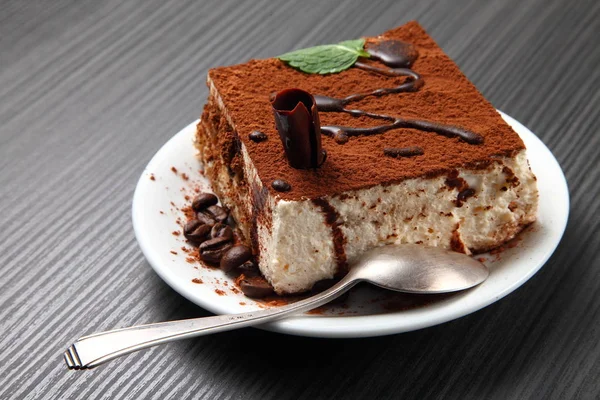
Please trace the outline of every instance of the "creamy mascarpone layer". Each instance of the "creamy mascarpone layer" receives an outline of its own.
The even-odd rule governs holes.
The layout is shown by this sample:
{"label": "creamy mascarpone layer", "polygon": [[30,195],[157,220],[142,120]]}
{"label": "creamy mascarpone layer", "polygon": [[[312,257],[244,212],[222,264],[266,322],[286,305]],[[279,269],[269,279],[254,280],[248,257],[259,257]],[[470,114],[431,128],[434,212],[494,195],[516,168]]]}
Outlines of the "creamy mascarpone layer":
{"label": "creamy mascarpone layer", "polygon": [[[359,254],[371,248],[390,244],[419,243],[462,251],[466,253],[485,251],[513,238],[524,226],[534,221],[537,207],[537,190],[534,176],[529,168],[525,151],[521,151],[513,158],[502,158],[485,170],[459,170],[459,177],[464,179],[475,194],[457,207],[458,189],[449,187],[445,176],[429,179],[410,179],[394,185],[378,186],[325,198],[339,215],[338,222],[345,239],[344,252],[350,265]],[[323,211],[309,200],[295,201],[280,200],[269,195],[266,203],[271,215],[270,224],[257,224],[260,247],[259,263],[261,271],[278,293],[293,293],[309,290],[315,282],[334,277],[337,267],[332,230],[326,223]],[[248,180],[261,184],[245,151],[243,151]],[[517,184],[506,168],[518,178]]]}

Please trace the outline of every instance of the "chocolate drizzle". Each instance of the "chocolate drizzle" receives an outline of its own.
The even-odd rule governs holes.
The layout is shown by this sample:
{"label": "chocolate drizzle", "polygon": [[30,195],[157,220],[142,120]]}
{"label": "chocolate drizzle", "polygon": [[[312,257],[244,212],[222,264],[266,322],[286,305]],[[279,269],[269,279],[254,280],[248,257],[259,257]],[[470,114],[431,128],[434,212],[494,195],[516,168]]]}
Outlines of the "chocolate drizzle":
{"label": "chocolate drizzle", "polygon": [[321,126],[321,132],[333,138],[337,143],[342,144],[347,142],[350,136],[369,135],[380,134],[393,129],[408,128],[437,133],[449,137],[457,137],[470,144],[483,144],[483,137],[478,134],[456,126],[440,124],[435,122],[423,120],[405,119],[386,115],[367,112],[362,110],[345,108],[349,104],[371,96],[377,97],[393,93],[414,92],[420,89],[423,84],[423,80],[419,74],[409,68],[419,55],[415,48],[410,44],[394,40],[385,40],[368,46],[368,50],[372,57],[390,68],[381,68],[360,62],[356,62],[354,66],[371,72],[389,76],[404,76],[408,79],[400,85],[392,88],[380,88],[368,93],[353,94],[341,99],[320,95],[313,96],[319,112],[345,112],[354,117],[365,116],[390,122],[389,124],[365,128],[356,128],[341,126]]}
{"label": "chocolate drizzle", "polygon": [[325,223],[331,228],[333,240],[335,256],[337,264],[337,271],[336,275],[341,276],[345,275],[348,270],[348,266],[347,259],[344,248],[344,244],[346,243],[346,239],[340,227],[342,223],[339,221],[340,217],[339,213],[335,209],[328,201],[323,198],[316,198],[311,200],[313,204],[320,208],[325,218]]}

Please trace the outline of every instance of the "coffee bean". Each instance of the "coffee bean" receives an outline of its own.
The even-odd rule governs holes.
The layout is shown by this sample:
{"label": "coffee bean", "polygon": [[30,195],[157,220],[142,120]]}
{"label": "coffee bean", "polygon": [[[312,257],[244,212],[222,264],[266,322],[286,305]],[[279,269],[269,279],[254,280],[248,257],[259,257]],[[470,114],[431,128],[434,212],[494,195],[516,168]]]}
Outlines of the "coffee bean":
{"label": "coffee bean", "polygon": [[205,250],[200,252],[200,258],[207,263],[219,265],[220,261],[223,256],[231,247],[231,243],[226,243],[223,247],[214,249]]}
{"label": "coffee bean", "polygon": [[206,210],[202,211],[201,211],[196,214],[196,218],[203,224],[209,225],[213,225],[217,222]]}
{"label": "coffee bean", "polygon": [[237,271],[242,274],[243,274],[247,277],[252,277],[260,275],[259,269],[258,268],[256,264],[251,260],[249,260],[237,267]]}
{"label": "coffee bean", "polygon": [[188,234],[192,232],[199,227],[202,223],[196,219],[191,219],[193,220],[190,220],[185,224],[183,229],[185,237],[186,235],[186,238]]}
{"label": "coffee bean", "polygon": [[207,240],[201,244],[200,243],[199,249],[200,251],[205,250],[210,250],[215,249],[221,247],[226,244],[231,242],[231,240],[225,237],[216,237],[218,238],[214,238]]}
{"label": "coffee bean", "polygon": [[221,207],[217,205],[213,205],[208,207],[205,211],[205,212],[218,222],[225,222],[228,216],[228,212],[226,211]]}
{"label": "coffee bean", "polygon": [[210,225],[200,225],[199,227],[189,234],[187,236],[188,239],[193,242],[198,244],[203,242],[208,239],[209,239],[211,227]]}
{"label": "coffee bean", "polygon": [[222,237],[218,237],[203,242],[199,247],[200,258],[204,261],[214,264],[218,264],[223,256],[232,246],[232,244],[229,239]]}
{"label": "coffee bean", "polygon": [[259,131],[254,131],[249,134],[249,139],[255,142],[261,142],[267,140],[268,136],[264,133]]}
{"label": "coffee bean", "polygon": [[273,181],[271,186],[276,190],[282,192],[286,192],[290,190],[291,190],[291,188],[290,184],[283,180],[279,179]]}
{"label": "coffee bean", "polygon": [[250,259],[253,256],[249,248],[243,245],[236,245],[228,250],[223,256],[220,262],[220,267],[223,271],[228,272],[234,269]]}
{"label": "coffee bean", "polygon": [[214,194],[208,193],[202,193],[195,197],[192,203],[192,209],[197,212],[205,209],[213,205],[217,204],[218,198]]}
{"label": "coffee bean", "polygon": [[228,225],[233,228],[235,228],[237,224],[236,223],[235,219],[232,215],[230,212],[225,222]]}
{"label": "coffee bean", "polygon": [[220,223],[216,223],[212,228],[210,234],[212,239],[213,238],[224,237],[230,240],[234,239],[233,238],[233,232],[231,228],[227,225]]}
{"label": "coffee bean", "polygon": [[211,230],[211,226],[203,224],[197,220],[190,220],[184,227],[184,236],[190,241],[197,244],[200,243],[209,238],[209,235]]}
{"label": "coffee bean", "polygon": [[254,298],[262,298],[270,295],[274,293],[272,286],[262,277],[258,276],[259,277],[246,277],[240,280],[239,284],[242,291],[246,296]]}

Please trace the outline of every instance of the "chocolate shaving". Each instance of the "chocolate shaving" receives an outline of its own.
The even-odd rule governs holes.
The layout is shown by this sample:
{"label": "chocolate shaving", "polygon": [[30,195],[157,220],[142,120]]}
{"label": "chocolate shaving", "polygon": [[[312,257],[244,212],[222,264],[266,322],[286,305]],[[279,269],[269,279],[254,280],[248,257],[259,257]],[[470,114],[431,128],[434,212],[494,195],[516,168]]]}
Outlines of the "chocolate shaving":
{"label": "chocolate shaving", "polygon": [[319,117],[315,100],[311,94],[301,89],[285,89],[275,95],[272,104],[276,127],[278,131],[289,163],[293,168],[302,169],[316,168],[322,165],[326,158],[326,153],[321,147],[321,133]]}

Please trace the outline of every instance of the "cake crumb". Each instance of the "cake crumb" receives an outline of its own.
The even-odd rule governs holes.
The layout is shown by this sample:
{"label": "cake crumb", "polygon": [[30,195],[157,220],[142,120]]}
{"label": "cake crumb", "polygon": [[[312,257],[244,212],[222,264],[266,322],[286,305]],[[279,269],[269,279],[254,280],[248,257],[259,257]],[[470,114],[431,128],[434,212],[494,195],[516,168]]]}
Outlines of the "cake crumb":
{"label": "cake crumb", "polygon": [[218,289],[215,289],[215,293],[219,295],[219,296],[223,296],[227,294],[222,290]]}
{"label": "cake crumb", "polygon": [[172,250],[169,252],[174,255],[177,255],[178,253],[176,251]]}
{"label": "cake crumb", "polygon": [[185,173],[182,173],[181,175],[182,179],[186,181],[189,180],[189,176]]}
{"label": "cake crumb", "polygon": [[192,278],[192,282],[198,284],[202,284],[204,283],[202,279],[198,278],[194,278],[193,280]]}
{"label": "cake crumb", "polygon": [[239,302],[239,305],[245,306],[247,304],[244,302]]}
{"label": "cake crumb", "polygon": [[173,165],[171,168],[171,171],[177,174],[178,171],[177,170]]}
{"label": "cake crumb", "polygon": [[172,235],[176,236],[180,236],[181,232],[180,234],[180,231],[174,231],[173,230]]}
{"label": "cake crumb", "polygon": [[155,181],[156,179],[154,175],[155,174],[150,174],[150,180]]}

